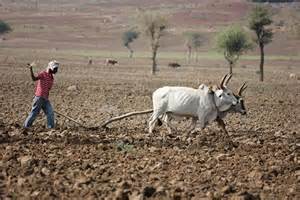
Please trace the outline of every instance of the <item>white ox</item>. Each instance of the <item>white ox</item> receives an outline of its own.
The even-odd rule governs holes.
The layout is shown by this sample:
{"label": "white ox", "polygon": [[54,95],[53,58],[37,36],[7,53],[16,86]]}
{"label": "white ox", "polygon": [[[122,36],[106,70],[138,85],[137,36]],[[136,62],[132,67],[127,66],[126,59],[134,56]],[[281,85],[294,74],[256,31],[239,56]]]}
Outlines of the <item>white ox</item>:
{"label": "white ox", "polygon": [[[245,106],[244,99],[242,96],[243,91],[247,88],[246,82],[244,82],[242,86],[239,89],[237,94],[233,93],[237,100],[237,104],[236,105],[232,105],[229,109],[218,113],[218,115],[216,119],[216,121],[218,124],[227,135],[228,135],[228,133],[226,129],[226,126],[223,120],[229,112],[230,113],[239,113],[242,115],[246,115],[247,113]],[[224,85],[228,85],[227,84],[232,76],[228,76],[227,80],[225,80]],[[172,116],[168,116],[169,114],[163,117],[168,117],[172,120]],[[161,125],[162,123],[159,118],[158,124]],[[170,119],[166,119],[164,118],[164,121],[168,121]],[[227,90],[229,89],[226,86]]]}
{"label": "white ox", "polygon": [[237,100],[232,91],[228,89],[224,84],[225,79],[229,75],[225,75],[222,80],[219,88],[215,89],[214,91],[209,87],[203,84],[197,89],[186,87],[170,87],[168,86],[157,89],[153,94],[152,98],[153,100],[153,113],[149,121],[149,132],[151,135],[158,119],[163,117],[169,131],[171,133],[171,129],[169,121],[170,119],[170,115],[173,116],[192,117],[192,126],[189,132],[195,129],[197,120],[199,120],[200,126],[203,129],[209,123],[213,121],[217,118],[219,112],[226,111],[233,105],[237,105]]}

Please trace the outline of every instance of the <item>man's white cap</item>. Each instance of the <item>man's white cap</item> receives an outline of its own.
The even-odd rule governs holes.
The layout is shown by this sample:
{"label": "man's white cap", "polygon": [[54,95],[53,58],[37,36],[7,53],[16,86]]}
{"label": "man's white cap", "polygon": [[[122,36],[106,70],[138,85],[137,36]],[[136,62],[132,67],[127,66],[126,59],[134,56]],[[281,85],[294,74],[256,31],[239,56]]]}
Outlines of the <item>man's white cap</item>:
{"label": "man's white cap", "polygon": [[54,69],[59,67],[59,62],[55,60],[53,60],[49,62],[47,68],[48,69],[54,70]]}

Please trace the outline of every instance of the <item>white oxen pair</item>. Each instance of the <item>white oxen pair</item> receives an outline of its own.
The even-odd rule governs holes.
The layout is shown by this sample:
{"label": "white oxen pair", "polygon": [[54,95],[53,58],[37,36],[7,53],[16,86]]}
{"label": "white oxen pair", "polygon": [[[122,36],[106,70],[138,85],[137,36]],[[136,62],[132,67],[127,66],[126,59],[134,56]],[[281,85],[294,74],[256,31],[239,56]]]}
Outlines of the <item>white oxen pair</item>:
{"label": "white oxen pair", "polygon": [[231,90],[228,89],[224,83],[225,79],[229,80],[232,75],[225,75],[222,80],[219,88],[214,88],[214,89],[203,84],[197,89],[186,87],[172,87],[166,86],[158,89],[154,92],[152,97],[153,101],[153,113],[149,121],[149,133],[152,134],[154,128],[159,118],[163,118],[167,126],[169,132],[171,132],[170,120],[171,116],[192,117],[192,122],[190,132],[195,129],[197,120],[199,120],[200,127],[203,129],[209,123],[217,119],[218,113],[229,110],[233,106],[237,105],[237,99]]}

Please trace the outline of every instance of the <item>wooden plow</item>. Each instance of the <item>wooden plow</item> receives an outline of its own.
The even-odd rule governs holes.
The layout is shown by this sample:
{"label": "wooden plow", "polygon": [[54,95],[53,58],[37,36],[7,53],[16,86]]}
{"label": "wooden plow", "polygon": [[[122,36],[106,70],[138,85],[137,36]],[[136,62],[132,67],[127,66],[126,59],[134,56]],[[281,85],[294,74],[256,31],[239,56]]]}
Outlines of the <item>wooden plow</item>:
{"label": "wooden plow", "polygon": [[153,112],[153,109],[149,109],[147,110],[141,111],[137,111],[128,113],[118,116],[112,118],[104,122],[99,126],[95,127],[89,127],[83,124],[68,116],[64,114],[57,111],[53,111],[58,115],[68,119],[73,122],[86,129],[97,129],[101,128],[103,129],[107,129],[107,125],[113,122],[121,120],[125,118],[126,118],[137,115],[148,114]]}

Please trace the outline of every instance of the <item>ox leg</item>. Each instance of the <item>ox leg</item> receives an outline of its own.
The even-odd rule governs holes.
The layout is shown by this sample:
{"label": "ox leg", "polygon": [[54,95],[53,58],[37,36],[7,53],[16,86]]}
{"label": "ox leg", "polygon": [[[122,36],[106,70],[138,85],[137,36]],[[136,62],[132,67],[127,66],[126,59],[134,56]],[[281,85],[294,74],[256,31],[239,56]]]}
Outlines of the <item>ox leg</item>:
{"label": "ox leg", "polygon": [[183,140],[186,141],[188,141],[189,137],[190,139],[190,134],[194,132],[196,126],[197,118],[196,117],[192,117],[192,120],[189,126],[190,127],[187,132],[186,135],[185,135]]}
{"label": "ox leg", "polygon": [[189,134],[193,132],[195,130],[197,119],[196,117],[192,117],[192,120],[189,126],[190,126],[190,129],[188,131],[188,137],[189,135]]}
{"label": "ox leg", "polygon": [[221,118],[217,117],[217,119],[216,120],[219,126],[220,127],[221,127],[224,133],[228,135],[228,133],[226,129],[226,126],[224,122]]}
{"label": "ox leg", "polygon": [[[167,130],[170,136],[171,135],[173,130],[174,131],[176,132],[177,130],[176,128],[172,126],[171,122],[172,118],[169,114],[165,114],[163,117],[163,120],[166,126]],[[163,142],[167,141],[166,140],[166,134],[164,133],[162,134]]]}
{"label": "ox leg", "polygon": [[171,122],[172,118],[170,115],[166,114],[163,119],[165,123],[169,134],[172,134],[172,131],[177,131],[177,129],[176,128],[172,126]]}
{"label": "ox leg", "polygon": [[206,127],[207,123],[204,117],[200,115],[198,116],[200,127],[202,130]]}
{"label": "ox leg", "polygon": [[152,134],[154,129],[156,125],[156,123],[158,119],[161,114],[154,111],[149,120],[149,125],[148,123],[149,130],[149,134]]}

